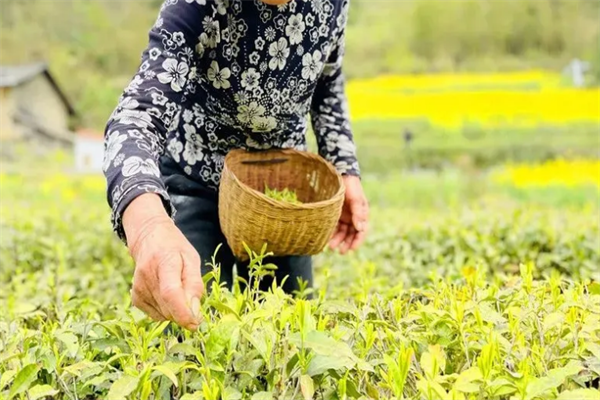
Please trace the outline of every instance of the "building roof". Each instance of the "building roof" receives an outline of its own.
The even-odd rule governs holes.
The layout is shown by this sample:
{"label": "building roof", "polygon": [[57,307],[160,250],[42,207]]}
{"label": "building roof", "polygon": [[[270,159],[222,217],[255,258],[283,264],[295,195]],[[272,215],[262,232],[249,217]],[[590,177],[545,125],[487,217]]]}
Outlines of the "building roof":
{"label": "building roof", "polygon": [[75,115],[76,111],[64,93],[60,88],[50,73],[47,63],[40,62],[38,63],[20,65],[0,65],[0,88],[13,88],[28,82],[40,74],[44,74],[59,96],[65,105],[70,115]]}

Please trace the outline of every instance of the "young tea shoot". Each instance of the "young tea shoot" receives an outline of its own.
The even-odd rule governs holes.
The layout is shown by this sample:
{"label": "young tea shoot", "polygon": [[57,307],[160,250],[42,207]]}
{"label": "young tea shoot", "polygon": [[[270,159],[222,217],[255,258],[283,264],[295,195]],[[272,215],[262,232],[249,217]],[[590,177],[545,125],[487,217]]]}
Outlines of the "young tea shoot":
{"label": "young tea shoot", "polygon": [[303,204],[298,198],[296,192],[287,188],[280,190],[273,188],[269,188],[269,186],[265,184],[265,195],[268,197],[278,201],[281,201],[293,204]]}

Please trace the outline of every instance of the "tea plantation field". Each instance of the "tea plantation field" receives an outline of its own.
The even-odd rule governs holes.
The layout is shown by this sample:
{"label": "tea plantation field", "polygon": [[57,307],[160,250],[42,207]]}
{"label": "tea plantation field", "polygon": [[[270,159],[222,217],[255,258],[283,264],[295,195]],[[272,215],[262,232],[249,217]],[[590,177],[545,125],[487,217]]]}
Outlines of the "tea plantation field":
{"label": "tea plantation field", "polygon": [[[597,188],[510,188],[460,177],[393,177],[386,181],[364,180],[372,209],[371,233],[363,249],[346,257],[328,252],[316,257],[316,285],[312,301],[302,293],[290,298],[276,287],[268,293],[229,291],[215,285],[201,305],[204,322],[196,333],[151,321],[130,306],[129,290],[134,266],[124,247],[111,232],[101,183],[95,178],[52,177],[29,180],[4,175],[0,181],[0,399],[179,399],[183,400],[344,399],[487,399],[491,400],[600,399],[600,224]],[[254,282],[268,271],[259,254],[254,260]]]}

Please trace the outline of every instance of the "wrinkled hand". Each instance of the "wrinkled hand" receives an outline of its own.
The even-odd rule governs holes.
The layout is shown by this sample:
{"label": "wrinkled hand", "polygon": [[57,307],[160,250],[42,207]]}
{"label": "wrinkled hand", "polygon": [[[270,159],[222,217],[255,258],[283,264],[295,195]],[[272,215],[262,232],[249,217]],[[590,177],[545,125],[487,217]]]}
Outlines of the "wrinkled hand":
{"label": "wrinkled hand", "polygon": [[346,188],[345,199],[340,220],[330,242],[330,249],[339,249],[340,254],[344,254],[351,250],[355,250],[361,245],[365,238],[367,233],[369,209],[368,202],[362,188],[361,182],[359,178],[355,176],[344,176],[343,180]]}
{"label": "wrinkled hand", "polygon": [[155,320],[159,321],[170,320],[187,329],[194,330],[198,328],[200,321],[199,315],[200,299],[204,292],[204,285],[201,274],[200,258],[197,252],[165,212],[157,195],[149,194],[136,198],[125,211],[123,220],[130,252],[135,262],[135,268],[132,292],[132,304]]}

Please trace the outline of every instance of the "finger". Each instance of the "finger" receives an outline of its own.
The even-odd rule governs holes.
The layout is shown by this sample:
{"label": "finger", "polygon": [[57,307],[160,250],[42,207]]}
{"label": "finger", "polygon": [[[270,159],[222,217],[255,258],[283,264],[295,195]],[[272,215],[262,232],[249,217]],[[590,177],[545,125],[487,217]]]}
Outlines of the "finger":
{"label": "finger", "polygon": [[168,320],[155,308],[155,307],[148,303],[145,302],[141,303],[141,304],[143,308],[142,310],[151,318],[156,321],[160,322]]}
{"label": "finger", "polygon": [[[167,320],[175,322],[175,320],[171,313],[171,312],[167,304],[160,294],[160,291],[153,291],[147,290],[152,295],[148,301],[149,304],[153,305],[155,309],[159,311],[164,317]],[[156,286],[158,289],[158,282]]]}
{"label": "finger", "polygon": [[201,271],[201,261],[198,253],[183,256],[184,265],[182,275],[182,282],[183,288],[186,294],[186,298],[190,305],[193,314],[199,321],[200,317],[199,315],[200,299],[205,291],[204,280],[203,282]]}
{"label": "finger", "polygon": [[357,232],[354,238],[350,247],[350,250],[353,251],[357,249],[364,241],[366,236],[366,231],[361,231],[363,232]]}
{"label": "finger", "polygon": [[134,275],[133,287],[131,292],[133,305],[145,312],[146,312],[146,308],[140,308],[149,305],[161,315],[164,319],[171,320],[171,317],[167,310],[161,308],[156,298],[153,294],[153,290],[149,288],[157,286],[157,278],[154,272],[150,272],[151,270],[142,266],[136,268]]}
{"label": "finger", "polygon": [[192,330],[198,328],[199,322],[192,312],[191,308],[188,304],[182,281],[184,265],[183,257],[180,255],[177,257],[173,257],[158,267],[159,284],[159,291],[161,299],[173,318],[174,322],[183,327]]}
{"label": "finger", "polygon": [[153,305],[148,302],[139,294],[137,290],[132,290],[131,293],[133,306],[137,308],[142,311],[155,321],[165,321],[166,319]]}
{"label": "finger", "polygon": [[352,223],[356,231],[361,232],[366,229],[366,224],[368,216],[368,208],[366,200],[363,198],[355,200],[350,203],[350,208],[352,216]]}
{"label": "finger", "polygon": [[346,254],[348,251],[353,241],[356,234],[356,230],[354,228],[350,228],[345,238],[344,237],[344,242],[340,245],[340,249],[339,249],[341,254]]}
{"label": "finger", "polygon": [[330,241],[330,248],[333,249],[337,248],[344,239],[346,237],[349,226],[347,224],[343,223],[339,223],[338,225],[338,229],[336,233],[332,238]]}
{"label": "finger", "polygon": [[155,269],[140,267],[141,268],[136,268],[134,276],[134,287],[133,294],[135,294],[140,304],[146,303],[151,306],[161,314],[165,320],[169,320],[173,321],[173,318],[168,309],[160,297],[158,291],[152,288],[158,288],[158,275]]}

